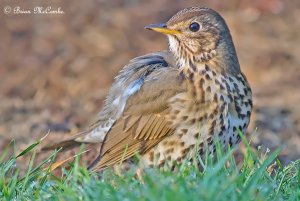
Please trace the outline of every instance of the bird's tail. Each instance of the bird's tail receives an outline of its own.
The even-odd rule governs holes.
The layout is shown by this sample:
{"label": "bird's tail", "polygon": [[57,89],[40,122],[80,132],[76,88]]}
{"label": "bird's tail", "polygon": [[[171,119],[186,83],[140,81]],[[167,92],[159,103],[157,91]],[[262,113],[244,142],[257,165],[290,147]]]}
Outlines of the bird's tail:
{"label": "bird's tail", "polygon": [[[41,151],[47,151],[62,148],[63,151],[65,151],[73,148],[76,147],[80,146],[81,144],[88,143],[78,140],[80,139],[89,133],[85,131],[83,132],[81,132],[65,140],[58,142],[57,142],[53,144],[47,145],[43,147],[42,147]],[[92,142],[87,142],[90,143],[94,143]],[[97,143],[99,143],[98,141]]]}

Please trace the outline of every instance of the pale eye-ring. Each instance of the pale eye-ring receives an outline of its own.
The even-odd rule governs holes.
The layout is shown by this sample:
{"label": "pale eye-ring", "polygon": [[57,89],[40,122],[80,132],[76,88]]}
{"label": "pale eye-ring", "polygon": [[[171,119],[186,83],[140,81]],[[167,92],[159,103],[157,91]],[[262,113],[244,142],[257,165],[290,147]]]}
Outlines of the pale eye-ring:
{"label": "pale eye-ring", "polygon": [[199,31],[200,27],[200,24],[196,22],[192,22],[189,26],[189,30],[193,32],[195,32]]}

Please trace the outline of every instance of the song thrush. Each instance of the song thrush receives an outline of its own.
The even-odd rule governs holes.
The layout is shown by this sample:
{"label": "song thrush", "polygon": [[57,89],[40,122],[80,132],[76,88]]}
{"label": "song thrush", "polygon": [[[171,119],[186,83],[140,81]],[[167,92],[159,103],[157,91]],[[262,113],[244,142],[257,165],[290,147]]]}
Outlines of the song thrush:
{"label": "song thrush", "polygon": [[[223,18],[215,11],[209,8],[193,7],[179,11],[166,24],[154,24],[144,27],[151,30],[168,35],[170,51],[165,51],[153,53],[133,59],[120,72],[110,90],[103,110],[99,113],[97,121],[85,132],[74,140],[78,142],[102,142],[99,157],[91,165],[92,170],[98,171],[118,163],[122,160],[130,160],[137,152],[141,156],[138,165],[142,167],[161,166],[168,162],[180,162],[194,150],[198,150],[201,155],[206,151],[213,151],[215,138],[219,139],[224,149],[231,145],[237,144],[240,139],[238,131],[245,132],[249,122],[252,109],[252,95],[250,87],[244,75],[241,71],[232,39],[228,28]],[[67,146],[73,143],[71,139],[60,144],[60,146]]]}

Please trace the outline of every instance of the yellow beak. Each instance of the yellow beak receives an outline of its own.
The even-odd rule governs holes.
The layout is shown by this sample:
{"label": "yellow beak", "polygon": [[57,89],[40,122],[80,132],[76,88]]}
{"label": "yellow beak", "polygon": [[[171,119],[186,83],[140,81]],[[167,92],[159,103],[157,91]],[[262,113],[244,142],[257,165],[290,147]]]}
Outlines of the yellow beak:
{"label": "yellow beak", "polygon": [[181,32],[177,30],[167,28],[167,25],[165,24],[151,24],[146,26],[145,25],[145,29],[153,30],[154,31],[168,35],[173,35],[180,34]]}

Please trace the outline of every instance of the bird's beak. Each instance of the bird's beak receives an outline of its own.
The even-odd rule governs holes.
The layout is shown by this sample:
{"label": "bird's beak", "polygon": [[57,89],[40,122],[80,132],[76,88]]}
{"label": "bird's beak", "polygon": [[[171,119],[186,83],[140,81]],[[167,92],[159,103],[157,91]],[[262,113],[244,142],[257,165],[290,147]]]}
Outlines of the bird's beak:
{"label": "bird's beak", "polygon": [[180,31],[168,28],[166,24],[162,23],[158,23],[160,24],[152,24],[145,26],[145,29],[153,30],[154,31],[168,35],[174,35],[182,33]]}

